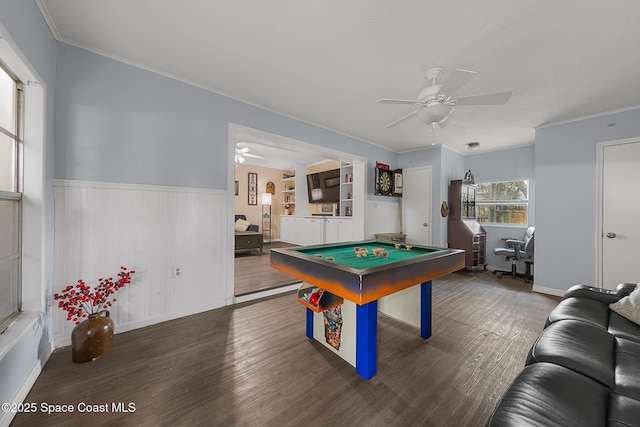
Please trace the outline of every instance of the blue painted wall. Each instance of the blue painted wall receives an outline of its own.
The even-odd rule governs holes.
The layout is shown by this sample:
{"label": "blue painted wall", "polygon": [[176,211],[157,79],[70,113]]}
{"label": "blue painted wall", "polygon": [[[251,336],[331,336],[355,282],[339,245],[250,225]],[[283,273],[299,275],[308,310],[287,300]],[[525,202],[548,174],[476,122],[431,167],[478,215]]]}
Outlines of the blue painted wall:
{"label": "blue painted wall", "polygon": [[[536,181],[536,286],[563,291],[578,283],[595,284],[596,218],[596,143],[640,136],[640,108],[634,109],[563,124],[536,129],[535,169]],[[630,181],[630,185],[637,185],[636,181]],[[607,125],[615,122],[615,126]]]}
{"label": "blue painted wall", "polygon": [[[487,235],[487,264],[491,267],[509,270],[511,265],[503,257],[494,255],[492,250],[496,247],[505,247],[502,238],[512,238],[519,239],[523,238],[527,226],[535,226],[536,189],[535,168],[534,162],[535,158],[535,149],[532,145],[512,149],[480,154],[465,156],[465,169],[473,172],[476,183],[525,179],[529,180],[529,198],[528,225],[518,226],[483,225]],[[524,263],[520,264],[520,271],[524,272]]]}
{"label": "blue painted wall", "polygon": [[[55,177],[61,179],[87,180],[219,189],[227,190],[227,178],[228,122],[234,123],[336,150],[369,158],[371,173],[376,160],[395,164],[396,153],[322,128],[298,121],[156,74],[69,45],[59,44],[56,110],[56,132]],[[368,183],[372,192],[372,183]]]}

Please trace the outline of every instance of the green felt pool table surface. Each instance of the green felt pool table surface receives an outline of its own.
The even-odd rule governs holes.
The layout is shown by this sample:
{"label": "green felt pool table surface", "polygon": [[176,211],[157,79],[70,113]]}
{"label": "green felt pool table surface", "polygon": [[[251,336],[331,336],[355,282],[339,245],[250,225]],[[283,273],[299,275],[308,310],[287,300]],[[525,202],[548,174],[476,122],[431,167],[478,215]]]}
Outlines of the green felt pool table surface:
{"label": "green felt pool table surface", "polygon": [[[327,261],[327,257],[331,257],[335,258],[331,262],[348,267],[356,269],[365,269],[376,266],[391,264],[396,262],[408,260],[443,251],[439,248],[412,246],[409,250],[403,242],[397,250],[394,243],[388,243],[377,241],[372,242],[357,242],[353,244],[340,244],[298,248],[292,250],[302,254]],[[376,248],[381,248],[388,253],[388,258],[383,258],[381,255],[376,257],[372,251]],[[367,249],[369,255],[359,257],[356,255],[355,248]]]}

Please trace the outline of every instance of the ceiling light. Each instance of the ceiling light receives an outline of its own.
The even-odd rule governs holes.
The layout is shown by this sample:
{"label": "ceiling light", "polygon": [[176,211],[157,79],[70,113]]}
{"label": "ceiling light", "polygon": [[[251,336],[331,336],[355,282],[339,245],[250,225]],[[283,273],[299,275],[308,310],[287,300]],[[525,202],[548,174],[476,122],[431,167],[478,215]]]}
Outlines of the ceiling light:
{"label": "ceiling light", "polygon": [[479,148],[480,144],[479,142],[471,142],[466,144],[469,150],[477,150]]}
{"label": "ceiling light", "polygon": [[450,105],[436,103],[428,107],[430,108],[424,108],[415,115],[425,124],[439,123],[443,121],[450,115],[453,109]]}

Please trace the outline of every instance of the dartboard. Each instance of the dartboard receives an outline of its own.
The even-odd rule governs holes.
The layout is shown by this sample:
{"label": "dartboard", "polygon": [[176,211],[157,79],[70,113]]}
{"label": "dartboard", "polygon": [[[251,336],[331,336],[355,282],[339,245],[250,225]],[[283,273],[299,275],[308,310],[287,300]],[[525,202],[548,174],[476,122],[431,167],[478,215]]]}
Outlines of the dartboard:
{"label": "dartboard", "polygon": [[379,192],[384,195],[390,195],[392,186],[392,176],[390,170],[379,169],[378,184]]}

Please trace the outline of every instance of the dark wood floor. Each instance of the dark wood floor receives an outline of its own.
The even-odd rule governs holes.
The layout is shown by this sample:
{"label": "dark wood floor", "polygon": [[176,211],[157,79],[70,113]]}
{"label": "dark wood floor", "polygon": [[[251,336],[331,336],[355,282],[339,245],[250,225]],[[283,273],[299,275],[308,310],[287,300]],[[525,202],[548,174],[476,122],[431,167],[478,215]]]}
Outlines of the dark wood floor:
{"label": "dark wood floor", "polygon": [[296,245],[280,242],[273,242],[264,245],[263,252],[256,250],[237,252],[234,259],[234,288],[236,296],[241,296],[257,292],[275,288],[299,282],[299,280],[280,272],[270,267],[270,250],[274,248],[291,247]]}
{"label": "dark wood floor", "polygon": [[134,413],[17,414],[12,426],[339,426],[483,426],[498,398],[523,365],[526,354],[542,327],[547,314],[558,303],[558,298],[532,293],[531,285],[505,277],[500,281],[488,272],[471,274],[459,272],[433,282],[433,336],[425,341],[419,338],[417,329],[381,315],[378,330],[378,375],[368,382],[356,375],[354,368],[317,343],[305,338],[305,311],[291,293],[231,306],[116,335],[113,352],[93,362],[73,365],[69,348],[58,349],[53,354],[25,401],[54,404],[136,404]]}

